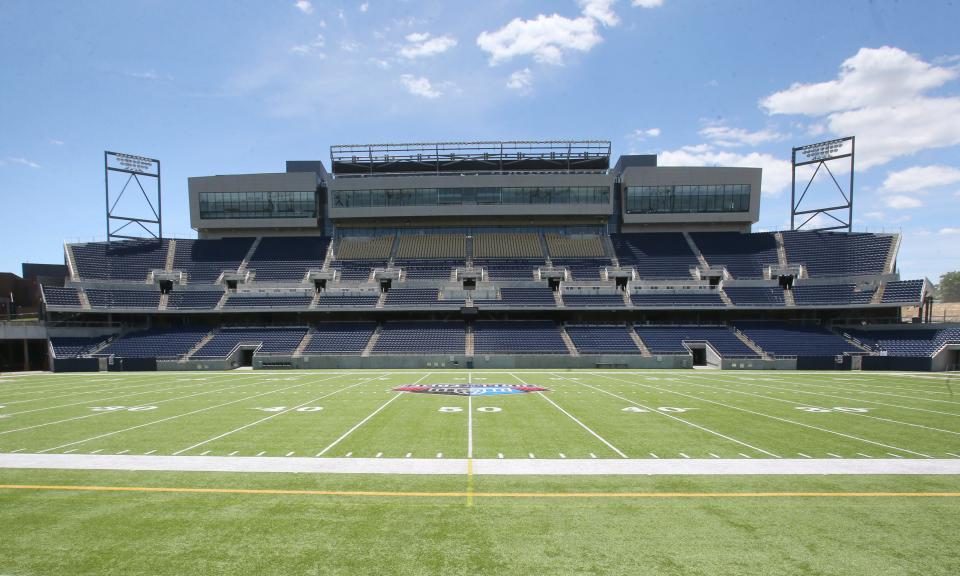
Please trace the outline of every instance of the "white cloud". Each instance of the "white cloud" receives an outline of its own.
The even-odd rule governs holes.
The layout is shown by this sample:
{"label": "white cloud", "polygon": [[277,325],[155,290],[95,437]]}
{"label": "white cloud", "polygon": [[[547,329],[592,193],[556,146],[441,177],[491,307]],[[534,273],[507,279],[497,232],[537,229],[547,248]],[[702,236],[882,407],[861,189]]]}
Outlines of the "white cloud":
{"label": "white cloud", "polygon": [[612,5],[618,0],[578,0],[578,4],[581,6],[583,15],[599,22],[605,26],[615,26],[619,24],[620,19],[612,9]]}
{"label": "white cloud", "polygon": [[571,19],[557,14],[548,16],[541,14],[530,20],[516,18],[501,28],[492,32],[483,31],[477,38],[477,45],[484,51],[490,54],[489,65],[496,65],[520,56],[531,56],[539,63],[561,65],[565,53],[571,51],[588,52],[602,40],[596,29],[596,20],[586,16]]}
{"label": "white cloud", "polygon": [[172,80],[172,76],[168,75],[163,75],[152,69],[148,70],[135,72],[126,72],[125,74],[129,77],[141,80],[155,81],[164,80]]}
{"label": "white cloud", "polygon": [[933,65],[896,47],[885,46],[877,49],[862,48],[852,57],[843,62],[837,78],[826,82],[807,84],[795,83],[788,89],[774,93],[761,101],[761,106],[770,114],[800,114],[818,118],[834,135],[857,135],[858,166],[864,169],[883,164],[897,157],[911,155],[923,150],[960,144],[960,123],[944,120],[960,117],[960,96],[930,97],[925,93],[957,79],[958,69]]}
{"label": "white cloud", "polygon": [[654,8],[659,7],[663,5],[663,0],[632,0],[632,6],[637,7],[650,8]]}
{"label": "white cloud", "polygon": [[430,33],[411,33],[404,38],[409,42],[400,49],[400,55],[405,58],[412,59],[423,57],[428,57],[443,53],[457,45],[457,40],[453,37],[448,35],[432,37]]}
{"label": "white cloud", "polygon": [[717,150],[709,145],[704,144],[695,146],[688,146],[675,150],[662,151],[659,155],[658,164],[662,166],[712,166],[757,167],[762,168],[762,190],[765,195],[777,196],[783,192],[790,183],[792,174],[790,162],[765,153],[754,152],[743,154],[736,153],[726,150]]}
{"label": "white cloud", "polygon": [[62,146],[66,143],[65,142],[61,140],[53,138],[52,138],[48,140],[49,144],[57,146]]}
{"label": "white cloud", "polygon": [[525,95],[530,94],[532,90],[533,75],[529,68],[523,68],[525,69],[514,71],[509,77],[506,84],[507,88],[518,92]]}
{"label": "white cloud", "polygon": [[700,135],[709,140],[712,144],[723,147],[756,146],[765,142],[780,140],[784,138],[782,134],[770,129],[765,129],[751,132],[741,128],[734,128],[724,125],[711,125],[700,130]]}
{"label": "white cloud", "polygon": [[886,214],[882,211],[872,211],[864,214],[864,218],[874,220],[886,220]]}
{"label": "white cloud", "polygon": [[375,65],[379,68],[385,70],[390,68],[391,66],[389,61],[382,59],[371,57],[368,61]]}
{"label": "white cloud", "polygon": [[946,235],[951,235],[960,234],[960,228],[954,227],[946,227],[939,230],[939,234]]}
{"label": "white cloud", "polygon": [[654,138],[661,136],[661,129],[656,127],[653,128],[645,129],[634,129],[627,137],[631,139],[638,140],[643,140],[649,137]]}
{"label": "white cloud", "polygon": [[340,49],[346,52],[354,53],[359,51],[363,47],[360,43],[353,41],[343,41],[340,45]]}
{"label": "white cloud", "polygon": [[305,55],[314,54],[319,54],[325,45],[325,39],[322,34],[318,34],[316,38],[311,42],[292,46],[290,50],[292,53]]}
{"label": "white cloud", "polygon": [[293,4],[297,9],[306,14],[310,14],[313,12],[313,8],[312,4],[310,0],[299,0]]}
{"label": "white cloud", "polygon": [[895,172],[889,173],[883,184],[883,189],[887,191],[906,192],[917,192],[925,190],[954,184],[960,182],[960,170],[952,167],[939,165],[931,165],[929,166],[918,166]]}
{"label": "white cloud", "polygon": [[400,79],[402,83],[408,92],[414,95],[421,96],[430,99],[434,99],[439,97],[443,94],[439,89],[432,84],[428,78],[424,77],[416,77],[410,74],[403,74]]}
{"label": "white cloud", "polygon": [[885,198],[884,200],[889,207],[896,209],[904,209],[917,208],[923,206],[923,202],[916,198],[905,195],[893,195]]}
{"label": "white cloud", "polygon": [[7,164],[15,164],[32,168],[36,169],[41,167],[38,163],[22,157],[8,157],[0,161],[0,165]]}
{"label": "white cloud", "polygon": [[365,2],[361,4],[360,4],[359,8],[360,12],[367,12],[369,9],[369,2]]}

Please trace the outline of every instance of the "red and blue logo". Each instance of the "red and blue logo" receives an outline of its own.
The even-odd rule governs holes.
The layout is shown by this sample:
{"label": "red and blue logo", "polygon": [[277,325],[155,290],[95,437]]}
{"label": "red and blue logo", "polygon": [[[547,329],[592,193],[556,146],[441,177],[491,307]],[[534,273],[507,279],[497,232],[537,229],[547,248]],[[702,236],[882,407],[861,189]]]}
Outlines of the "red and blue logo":
{"label": "red and blue logo", "polygon": [[396,387],[393,391],[426,394],[472,396],[490,396],[520,394],[549,391],[549,389],[537,386],[527,385],[487,384],[433,384],[431,385],[412,385]]}

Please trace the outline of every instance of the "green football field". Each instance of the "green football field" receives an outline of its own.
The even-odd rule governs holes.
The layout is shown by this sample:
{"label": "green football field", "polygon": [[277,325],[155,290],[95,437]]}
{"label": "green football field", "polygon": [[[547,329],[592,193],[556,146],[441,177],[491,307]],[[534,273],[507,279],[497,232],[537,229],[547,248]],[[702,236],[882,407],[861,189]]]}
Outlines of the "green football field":
{"label": "green football field", "polygon": [[[960,486],[956,475],[830,473],[830,465],[872,466],[949,463],[960,458],[960,395],[950,376],[906,373],[657,371],[397,371],[204,372],[0,375],[0,463],[31,457],[70,460],[74,468],[106,468],[143,456],[173,468],[158,470],[33,468],[7,464],[0,466],[0,574],[855,574],[957,574],[960,570]],[[315,473],[310,466],[346,463],[393,466],[402,473]],[[177,462],[219,462],[238,461],[242,472],[202,472]],[[776,468],[799,462],[827,465],[825,474],[780,475]],[[728,468],[724,474],[671,473],[672,467],[714,463]],[[653,475],[616,472],[629,463],[664,466]],[[304,466],[303,471],[262,472],[278,462]],[[460,465],[463,472],[430,474],[430,465]],[[737,472],[765,460],[773,474]],[[497,473],[523,463],[516,476]]]}

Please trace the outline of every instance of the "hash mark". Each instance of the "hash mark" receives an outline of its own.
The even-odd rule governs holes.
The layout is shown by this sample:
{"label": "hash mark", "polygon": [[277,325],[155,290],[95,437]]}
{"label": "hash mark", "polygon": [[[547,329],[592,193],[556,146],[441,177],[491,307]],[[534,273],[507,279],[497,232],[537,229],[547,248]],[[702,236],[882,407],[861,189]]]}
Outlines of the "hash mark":
{"label": "hash mark", "polygon": [[889,451],[887,454],[896,458],[904,458],[901,456],[893,453],[889,453]]}
{"label": "hash mark", "polygon": [[559,453],[559,457],[562,459],[565,459],[566,458],[565,454],[561,453]]}
{"label": "hash mark", "polygon": [[62,453],[66,454],[71,453],[79,449],[75,448],[64,452]]}
{"label": "hash mark", "polygon": [[350,457],[352,456],[352,452],[348,452],[345,456],[346,457]]}
{"label": "hash mark", "polygon": [[210,454],[210,450],[208,450],[201,453],[200,456],[204,456]]}
{"label": "hash mark", "polygon": [[657,455],[653,453],[649,453],[651,457],[656,459],[660,457],[658,456]]}
{"label": "hash mark", "polygon": [[713,453],[709,453],[710,456],[714,458],[720,458],[719,456]]}
{"label": "hash mark", "polygon": [[749,455],[743,453],[739,453],[741,456],[748,459],[751,458]]}
{"label": "hash mark", "polygon": [[528,457],[531,459],[534,459],[535,457],[536,456],[532,453],[528,453]]}
{"label": "hash mark", "polygon": [[290,452],[285,455],[288,457],[292,456],[292,455],[296,452]]}
{"label": "hash mark", "polygon": [[504,457],[505,456],[501,453],[497,453],[499,454],[497,455],[498,459],[503,459]]}
{"label": "hash mark", "polygon": [[237,454],[238,452],[239,451],[234,451],[229,454],[229,456],[233,456]]}
{"label": "hash mark", "polygon": [[436,458],[442,458],[443,456],[443,454],[438,452],[436,456]]}
{"label": "hash mark", "polygon": [[842,457],[836,454],[832,453],[828,453],[826,454],[834,458],[842,458]]}
{"label": "hash mark", "polygon": [[412,453],[408,453],[410,452],[406,453],[405,458],[410,458],[412,455]]}
{"label": "hash mark", "polygon": [[376,452],[375,458],[380,458],[382,456],[382,452],[378,452],[377,454]]}
{"label": "hash mark", "polygon": [[872,457],[866,454],[860,453],[856,453],[856,454],[865,458],[872,458]]}
{"label": "hash mark", "polygon": [[156,450],[152,450],[150,451],[145,453],[144,455],[148,455],[152,454],[156,452]]}
{"label": "hash mark", "polygon": [[812,457],[806,454],[797,452],[799,453],[796,454],[804,458],[808,458],[808,459],[812,458]]}
{"label": "hash mark", "polygon": [[104,449],[98,449],[96,450],[89,453],[91,454],[96,454],[102,451]]}
{"label": "hash mark", "polygon": [[679,453],[681,457],[686,458],[684,459],[688,459],[690,458],[687,454],[683,453]]}
{"label": "hash mark", "polygon": [[951,453],[945,453],[948,455],[956,458],[960,458],[957,454]]}
{"label": "hash mark", "polygon": [[262,451],[257,454],[258,458],[259,456],[263,456],[266,452],[264,451]]}
{"label": "hash mark", "polygon": [[121,455],[125,454],[130,451],[126,449],[117,453],[117,455]]}

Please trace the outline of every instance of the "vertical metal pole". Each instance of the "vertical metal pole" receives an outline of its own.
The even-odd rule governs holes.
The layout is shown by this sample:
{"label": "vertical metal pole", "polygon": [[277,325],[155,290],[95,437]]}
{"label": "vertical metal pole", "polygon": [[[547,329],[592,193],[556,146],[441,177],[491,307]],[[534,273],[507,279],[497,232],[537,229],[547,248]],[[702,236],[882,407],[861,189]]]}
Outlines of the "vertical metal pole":
{"label": "vertical metal pole", "polygon": [[161,180],[161,172],[160,161],[156,159],[157,167],[157,187],[158,217],[157,215],[158,223],[158,230],[159,240],[163,240],[162,225],[162,203]]}
{"label": "vertical metal pole", "polygon": [[109,246],[111,237],[110,230],[110,209],[109,186],[108,156],[108,151],[104,151],[104,167],[105,189],[105,203],[106,223],[107,241]]}
{"label": "vertical metal pole", "polygon": [[795,230],[795,220],[796,206],[795,202],[796,180],[796,146],[792,150],[792,157],[791,162],[792,172],[791,195],[791,204],[790,227],[791,231]]}
{"label": "vertical metal pole", "polygon": [[848,224],[848,233],[852,232],[852,228],[854,204],[854,178],[855,156],[855,135],[851,139],[850,173],[849,186],[849,201]]}

